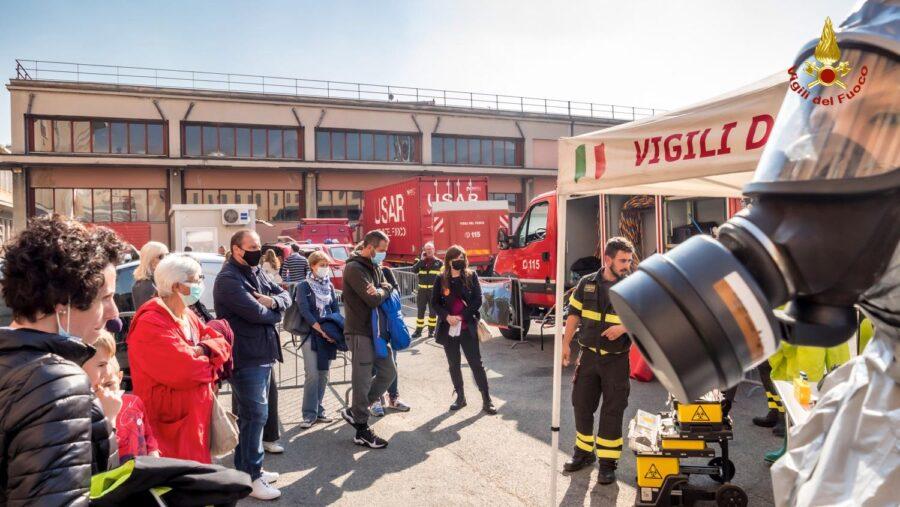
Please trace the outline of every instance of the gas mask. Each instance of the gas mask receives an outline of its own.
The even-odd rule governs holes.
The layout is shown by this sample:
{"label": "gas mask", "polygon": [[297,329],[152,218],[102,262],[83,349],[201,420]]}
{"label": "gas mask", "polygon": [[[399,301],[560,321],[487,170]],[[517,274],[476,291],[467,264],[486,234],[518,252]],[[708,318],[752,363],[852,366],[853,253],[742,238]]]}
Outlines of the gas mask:
{"label": "gas mask", "polygon": [[[900,111],[897,24],[900,7],[867,4],[845,21],[837,38],[841,55],[831,63],[823,62],[815,40],[799,54],[794,68],[799,91],[789,89],[753,179],[743,190],[752,204],[720,227],[717,241],[708,236],[694,236],[664,255],[656,254],[640,264],[636,272],[610,289],[610,297],[617,313],[659,379],[680,401],[687,402],[713,389],[736,385],[747,371],[768,358],[783,340],[800,345],[833,346],[848,340],[856,329],[855,306],[869,287],[885,285],[885,276],[899,284],[896,252],[900,238]],[[822,69],[839,69],[842,61],[852,68],[847,74]],[[844,86],[821,84],[837,76]]]}

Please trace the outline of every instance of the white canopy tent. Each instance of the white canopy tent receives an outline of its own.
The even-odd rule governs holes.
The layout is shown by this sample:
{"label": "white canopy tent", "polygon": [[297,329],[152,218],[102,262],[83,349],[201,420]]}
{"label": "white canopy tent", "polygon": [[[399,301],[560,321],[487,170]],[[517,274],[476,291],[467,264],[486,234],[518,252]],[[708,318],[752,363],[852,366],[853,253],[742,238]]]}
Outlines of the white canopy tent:
{"label": "white canopy tent", "polygon": [[[788,87],[787,73],[780,73],[735,91],[695,105],[661,115],[574,137],[561,139],[559,143],[559,167],[557,189],[557,281],[566,280],[566,224],[567,204],[570,199],[605,194],[646,194],[672,196],[740,197],[742,186],[750,181]],[[563,312],[556,311],[551,434],[551,505],[556,505],[557,464],[559,441]],[[557,308],[563,308],[564,283],[556,283]]]}

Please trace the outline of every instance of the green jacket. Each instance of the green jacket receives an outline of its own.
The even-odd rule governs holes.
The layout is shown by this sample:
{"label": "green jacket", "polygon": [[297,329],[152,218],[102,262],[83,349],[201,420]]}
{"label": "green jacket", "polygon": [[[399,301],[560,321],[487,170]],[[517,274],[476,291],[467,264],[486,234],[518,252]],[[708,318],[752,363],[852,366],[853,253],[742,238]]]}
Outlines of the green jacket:
{"label": "green jacket", "polygon": [[809,381],[817,382],[829,371],[841,365],[850,359],[849,343],[845,343],[829,348],[802,346],[795,346],[782,341],[780,348],[768,359],[772,368],[771,377],[774,380],[790,381],[799,376],[800,371],[806,372]]}

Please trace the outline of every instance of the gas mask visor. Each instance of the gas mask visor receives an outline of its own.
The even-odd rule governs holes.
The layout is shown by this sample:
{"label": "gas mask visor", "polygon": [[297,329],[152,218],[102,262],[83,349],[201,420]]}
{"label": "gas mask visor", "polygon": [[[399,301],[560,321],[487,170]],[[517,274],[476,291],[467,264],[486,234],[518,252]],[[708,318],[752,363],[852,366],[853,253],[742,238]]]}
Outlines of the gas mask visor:
{"label": "gas mask visor", "polygon": [[882,50],[872,51],[850,47],[840,52],[840,60],[824,66],[807,51],[794,68],[789,91],[779,113],[773,131],[751,183],[743,189],[746,195],[769,194],[837,195],[877,192],[896,184],[896,170],[900,164],[900,70],[895,57]]}
{"label": "gas mask visor", "polygon": [[[681,402],[688,402],[715,388],[733,386],[751,369],[775,353],[781,340],[796,336],[796,328],[806,335],[806,344],[830,345],[848,338],[849,321],[856,318],[853,303],[883,270],[898,240],[900,171],[898,167],[900,94],[896,54],[884,48],[841,43],[841,57],[825,65],[813,57],[814,45],[800,53],[789,88],[752,182],[743,189],[754,204],[721,226],[718,239],[695,235],[666,254],[650,256],[633,274],[610,289],[610,298],[625,327],[664,386]],[[886,243],[856,256],[828,257],[828,248],[854,243],[853,234]],[[787,303],[786,310],[777,317],[773,309]]]}

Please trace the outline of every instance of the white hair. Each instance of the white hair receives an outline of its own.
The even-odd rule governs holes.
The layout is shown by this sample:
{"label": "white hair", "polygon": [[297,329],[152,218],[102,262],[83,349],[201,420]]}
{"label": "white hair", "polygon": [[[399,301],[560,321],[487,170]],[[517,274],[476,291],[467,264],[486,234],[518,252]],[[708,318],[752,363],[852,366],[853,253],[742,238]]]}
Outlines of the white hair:
{"label": "white hair", "polygon": [[153,274],[158,294],[162,297],[167,297],[173,293],[173,286],[177,283],[185,283],[192,277],[201,273],[201,266],[194,258],[188,255],[170,255],[159,262]]}
{"label": "white hair", "polygon": [[154,241],[150,241],[143,245],[140,251],[140,264],[135,270],[134,274],[135,280],[142,280],[151,279],[151,270],[150,266],[153,259],[157,259],[160,255],[169,253],[168,247],[162,243]]}
{"label": "white hair", "polygon": [[433,249],[435,248],[434,243],[431,241],[427,241],[423,246],[423,250],[429,247],[430,247]]}

